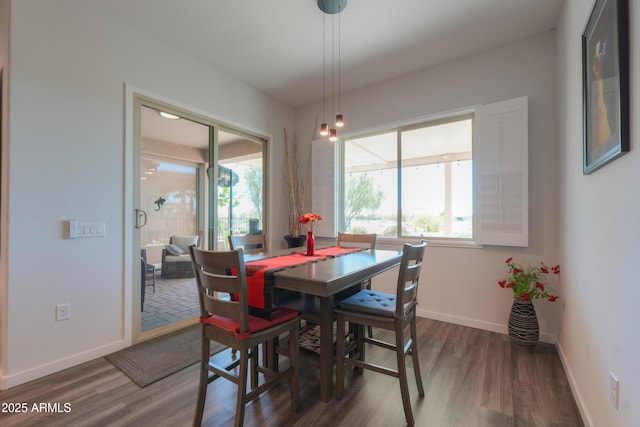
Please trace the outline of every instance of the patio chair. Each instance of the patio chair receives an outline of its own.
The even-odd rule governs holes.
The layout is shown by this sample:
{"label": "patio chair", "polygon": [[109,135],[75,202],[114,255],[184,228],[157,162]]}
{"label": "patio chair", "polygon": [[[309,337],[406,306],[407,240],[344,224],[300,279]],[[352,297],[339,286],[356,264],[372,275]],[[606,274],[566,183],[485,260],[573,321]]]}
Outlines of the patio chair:
{"label": "patio chair", "polygon": [[194,273],[189,252],[189,247],[193,245],[199,246],[200,239],[199,236],[170,236],[169,244],[162,250],[162,254],[161,279],[194,278]]}

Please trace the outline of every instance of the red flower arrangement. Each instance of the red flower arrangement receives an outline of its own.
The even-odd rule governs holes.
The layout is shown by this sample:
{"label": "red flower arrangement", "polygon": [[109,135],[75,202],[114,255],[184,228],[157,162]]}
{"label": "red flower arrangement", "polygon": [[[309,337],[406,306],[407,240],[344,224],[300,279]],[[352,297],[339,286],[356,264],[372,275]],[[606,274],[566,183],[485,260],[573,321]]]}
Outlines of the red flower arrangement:
{"label": "red flower arrangement", "polygon": [[324,218],[319,214],[315,213],[306,213],[301,215],[299,219],[299,223],[307,225],[309,230],[313,230],[313,225],[316,221],[320,221]]}
{"label": "red flower arrangement", "polygon": [[548,268],[542,261],[538,267],[529,266],[525,268],[513,262],[513,258],[510,257],[505,261],[508,267],[509,278],[497,281],[501,288],[512,289],[514,299],[523,301],[524,302],[535,299],[540,299],[544,298],[552,302],[558,299],[558,296],[549,294],[545,289],[544,280],[549,274],[559,275],[561,266],[557,265]]}

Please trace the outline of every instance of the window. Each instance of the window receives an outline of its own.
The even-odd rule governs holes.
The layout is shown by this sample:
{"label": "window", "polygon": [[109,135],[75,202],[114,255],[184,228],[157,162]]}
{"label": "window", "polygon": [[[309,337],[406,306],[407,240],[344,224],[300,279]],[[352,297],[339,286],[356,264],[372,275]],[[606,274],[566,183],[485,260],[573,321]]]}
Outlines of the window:
{"label": "window", "polygon": [[265,141],[237,130],[226,129],[219,132],[218,167],[218,235],[217,250],[228,250],[228,235],[235,235],[258,234],[263,233],[264,173],[264,159]]}
{"label": "window", "polygon": [[346,232],[361,233],[376,233],[382,237],[397,238],[422,237],[456,239],[473,239],[473,114],[466,114],[445,119],[431,121],[372,134],[345,139],[343,147],[344,163],[344,228]]}
{"label": "window", "polygon": [[[334,147],[319,143],[313,145],[314,175],[318,169],[319,179],[313,178],[313,198],[331,220],[323,222],[324,236],[335,235],[338,222],[343,230],[355,233],[377,233],[380,237],[406,239],[425,237],[433,241],[466,242],[487,245],[528,246],[528,100],[525,96],[492,104],[476,106],[472,112],[356,136],[345,136],[342,140],[340,169],[338,175],[333,175],[332,160],[336,154]],[[335,211],[330,212],[331,194],[340,194]],[[335,192],[335,182],[341,182],[342,192]]]}

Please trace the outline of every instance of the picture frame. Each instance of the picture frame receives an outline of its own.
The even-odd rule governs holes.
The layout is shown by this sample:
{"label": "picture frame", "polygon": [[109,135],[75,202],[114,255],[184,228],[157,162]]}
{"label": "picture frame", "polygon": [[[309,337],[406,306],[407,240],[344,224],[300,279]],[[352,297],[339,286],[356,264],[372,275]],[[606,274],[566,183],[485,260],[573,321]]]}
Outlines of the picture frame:
{"label": "picture frame", "polygon": [[583,174],[589,174],[614,160],[630,150],[629,110],[629,49],[628,0],[596,0],[582,36],[584,130],[583,153]]}

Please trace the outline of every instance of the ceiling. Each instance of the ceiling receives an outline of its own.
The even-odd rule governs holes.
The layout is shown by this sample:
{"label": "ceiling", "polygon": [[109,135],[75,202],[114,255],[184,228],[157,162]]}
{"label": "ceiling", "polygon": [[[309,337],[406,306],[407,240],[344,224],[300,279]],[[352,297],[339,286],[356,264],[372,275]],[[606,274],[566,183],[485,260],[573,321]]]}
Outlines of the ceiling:
{"label": "ceiling", "polygon": [[[209,147],[209,126],[198,122],[183,118],[176,120],[168,119],[160,116],[159,111],[151,107],[145,106],[141,109],[141,137],[159,141],[168,142],[202,149]],[[223,145],[243,142],[248,140],[245,136],[228,131],[218,130],[218,144]]]}
{"label": "ceiling", "polygon": [[[317,0],[88,0],[148,33],[211,64],[216,68],[294,107],[322,100],[324,95],[323,82],[323,19],[329,35],[332,24],[340,28],[340,86],[343,93],[364,87],[555,28],[563,0],[348,0],[345,10],[338,15],[326,15],[317,7]],[[331,69],[331,52],[328,48],[327,67]]]}

